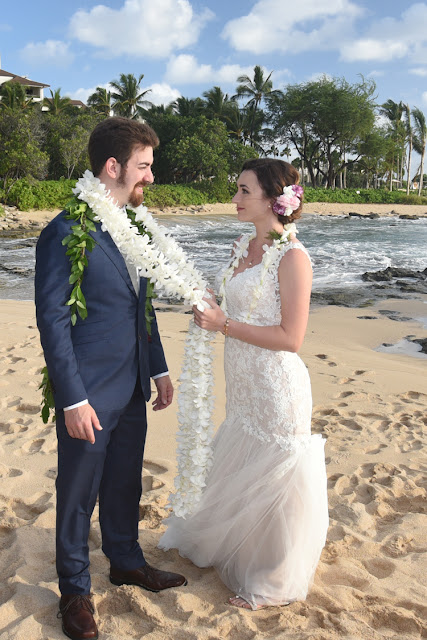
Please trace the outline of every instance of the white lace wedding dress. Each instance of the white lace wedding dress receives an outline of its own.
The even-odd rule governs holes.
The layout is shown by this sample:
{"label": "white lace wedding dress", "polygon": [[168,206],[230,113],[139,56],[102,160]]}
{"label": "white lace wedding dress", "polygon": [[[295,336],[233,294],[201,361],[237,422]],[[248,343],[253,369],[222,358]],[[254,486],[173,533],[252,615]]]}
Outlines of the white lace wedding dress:
{"label": "white lace wedding dress", "polygon": [[[168,527],[159,544],[162,549],[177,548],[182,556],[189,558],[200,567],[215,567],[224,583],[235,593],[243,597],[254,609],[258,605],[277,605],[305,598],[325,542],[328,522],[326,477],[324,455],[324,439],[319,435],[311,435],[310,427],[312,406],[310,380],[306,367],[296,353],[268,350],[228,337],[225,341],[226,416],[214,439],[214,462],[201,500],[195,512],[185,519],[172,516],[166,521]],[[227,312],[232,319],[245,322],[250,308],[253,290],[260,278],[261,265],[257,265],[233,276],[226,286]],[[281,316],[278,276],[278,264],[272,264],[265,279],[263,293],[250,317],[250,324],[265,326],[280,324]],[[288,249],[307,250],[299,243],[289,243]]]}

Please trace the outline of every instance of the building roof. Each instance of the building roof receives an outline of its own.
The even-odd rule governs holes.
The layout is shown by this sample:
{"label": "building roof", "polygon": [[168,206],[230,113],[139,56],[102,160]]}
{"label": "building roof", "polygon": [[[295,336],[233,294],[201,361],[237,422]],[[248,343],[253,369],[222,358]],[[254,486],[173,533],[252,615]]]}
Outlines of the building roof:
{"label": "building roof", "polygon": [[15,74],[6,71],[0,68],[0,77],[9,77],[11,82],[15,82],[25,86],[42,87],[42,88],[51,86],[50,85],[33,81],[27,78],[19,76]]}
{"label": "building roof", "polygon": [[[85,103],[80,100],[70,99],[70,105],[82,108],[87,106]],[[45,99],[49,102],[52,102],[53,98],[49,97]]]}

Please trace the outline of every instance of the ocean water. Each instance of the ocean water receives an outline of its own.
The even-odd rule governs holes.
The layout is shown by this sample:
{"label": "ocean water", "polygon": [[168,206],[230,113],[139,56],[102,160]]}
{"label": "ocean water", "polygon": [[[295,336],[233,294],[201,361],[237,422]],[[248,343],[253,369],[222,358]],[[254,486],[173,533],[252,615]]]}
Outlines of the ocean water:
{"label": "ocean water", "polygon": [[[423,271],[427,265],[427,219],[411,220],[402,220],[397,217],[370,219],[305,215],[298,223],[298,237],[309,250],[313,263],[314,273],[313,290],[320,305],[324,294],[339,293],[351,298],[356,293],[373,298],[390,295],[371,283],[364,282],[361,277],[364,272],[381,270],[387,267],[401,267],[417,271]],[[240,223],[234,215],[199,216],[195,215],[161,216],[157,220],[168,229],[206,277],[210,284],[214,283],[215,275],[229,259],[233,240],[242,233],[252,231],[252,225]],[[16,239],[0,238],[0,298],[19,299],[33,299],[35,238]]]}

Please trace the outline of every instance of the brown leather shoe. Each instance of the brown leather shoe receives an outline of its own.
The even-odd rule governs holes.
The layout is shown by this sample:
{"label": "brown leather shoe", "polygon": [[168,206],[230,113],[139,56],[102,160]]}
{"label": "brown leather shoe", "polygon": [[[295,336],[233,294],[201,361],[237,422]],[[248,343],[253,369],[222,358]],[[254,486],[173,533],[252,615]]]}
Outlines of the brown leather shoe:
{"label": "brown leather shoe", "polygon": [[61,595],[57,617],[62,619],[62,629],[65,635],[72,640],[90,640],[98,638],[98,631],[97,626],[93,617],[94,609],[89,596],[77,594]]}
{"label": "brown leather shoe", "polygon": [[151,592],[157,592],[172,587],[185,586],[187,582],[186,578],[182,575],[157,569],[147,564],[135,570],[123,570],[110,568],[110,581],[115,585],[120,586],[124,584],[129,585],[134,585],[139,586]]}

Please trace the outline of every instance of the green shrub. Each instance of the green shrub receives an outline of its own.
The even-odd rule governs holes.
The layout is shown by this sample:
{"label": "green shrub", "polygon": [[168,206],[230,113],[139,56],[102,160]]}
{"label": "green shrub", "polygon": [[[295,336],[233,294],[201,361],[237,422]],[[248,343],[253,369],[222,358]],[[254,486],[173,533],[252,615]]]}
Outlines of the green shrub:
{"label": "green shrub", "polygon": [[391,191],[384,189],[333,189],[305,187],[304,192],[304,198],[306,202],[328,202],[332,203],[367,204],[427,204],[427,200],[424,196],[419,197],[414,194],[408,196],[404,193],[399,191]]}
{"label": "green shrub", "polygon": [[0,203],[0,217],[3,217],[5,215],[5,211],[3,206]]}
{"label": "green shrub", "polygon": [[191,186],[183,185],[154,185],[144,189],[144,203],[148,208],[153,207],[160,208],[178,206],[200,205],[205,204],[208,200],[206,194],[195,189]]}
{"label": "green shrub", "polygon": [[203,180],[199,182],[191,183],[192,188],[203,193],[207,199],[205,202],[212,203],[224,203],[229,202],[237,190],[235,182],[228,182],[228,180]]}
{"label": "green shrub", "polygon": [[[198,205],[220,202],[229,202],[236,191],[236,184],[225,179],[218,178],[213,180],[207,180],[186,184],[175,184],[171,185],[163,184],[146,187],[145,192],[145,203],[147,207],[159,208]],[[7,204],[15,206],[24,211],[31,209],[47,210],[63,208],[70,198],[76,181],[63,179],[57,181],[49,180],[40,181],[24,178],[14,182],[8,192],[8,185],[0,184],[0,200]],[[333,189],[305,187],[304,198],[306,202],[352,203],[409,204],[427,204],[427,195],[418,196],[414,194],[407,195],[401,191],[395,191],[391,192],[385,189]]]}
{"label": "green shrub", "polygon": [[23,178],[15,182],[7,193],[6,200],[7,204],[13,205],[24,211],[31,209],[39,209],[37,210],[63,208],[72,195],[72,189],[75,185],[76,180],[64,180],[52,181],[48,180],[42,181],[33,181]]}
{"label": "green shrub", "polygon": [[400,193],[399,201],[398,202],[402,204],[415,205],[426,205],[427,203],[427,197],[424,195],[419,196],[416,194],[410,194],[408,195]]}

